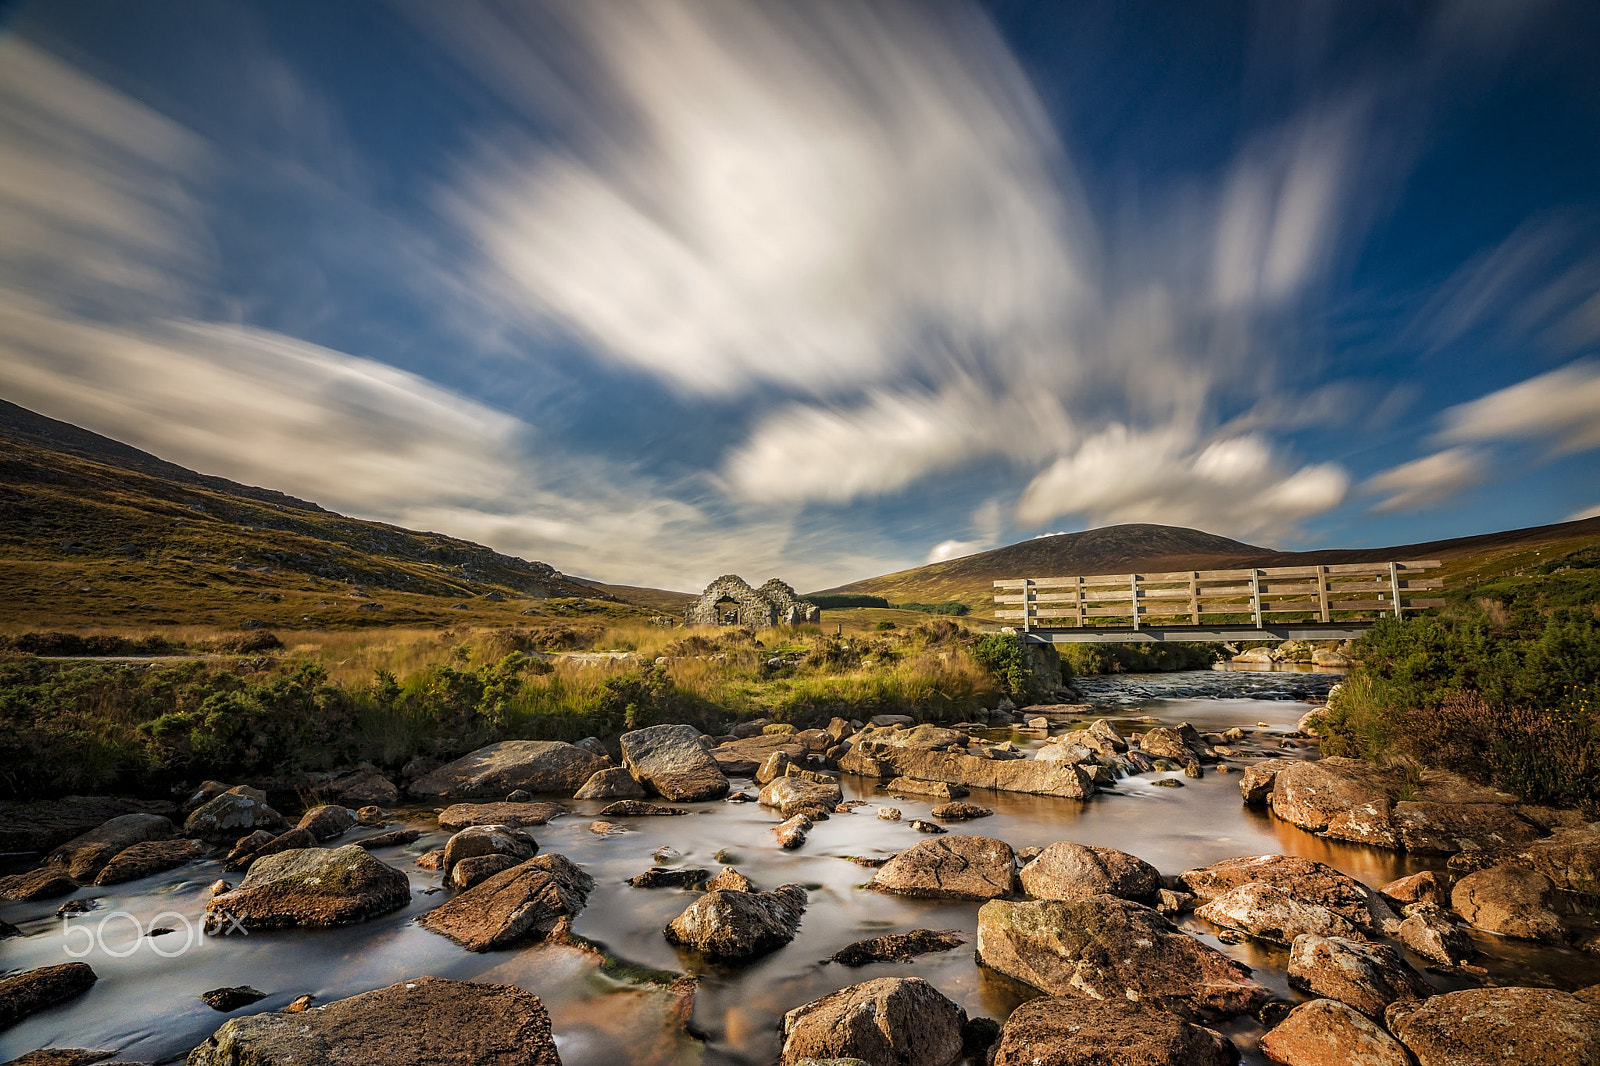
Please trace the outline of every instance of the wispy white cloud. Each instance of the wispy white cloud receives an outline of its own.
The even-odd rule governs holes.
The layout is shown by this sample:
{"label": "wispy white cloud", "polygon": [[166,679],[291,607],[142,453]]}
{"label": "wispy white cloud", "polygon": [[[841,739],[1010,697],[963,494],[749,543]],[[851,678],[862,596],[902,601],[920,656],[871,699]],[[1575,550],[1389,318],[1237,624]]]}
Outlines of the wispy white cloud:
{"label": "wispy white cloud", "polygon": [[1378,513],[1419,510],[1431,506],[1483,481],[1488,474],[1485,456],[1480,450],[1467,447],[1453,447],[1401,464],[1373,476],[1361,485],[1362,494],[1385,496],[1372,509]]}
{"label": "wispy white cloud", "polygon": [[1568,516],[1567,521],[1578,521],[1600,517],[1600,503],[1588,508],[1583,509]]}
{"label": "wispy white cloud", "polygon": [[1557,453],[1573,453],[1600,447],[1600,363],[1583,360],[1522,381],[1473,401],[1450,408],[1442,417],[1443,427],[1438,435],[1443,442],[1466,443],[1517,440],[1546,440]]}

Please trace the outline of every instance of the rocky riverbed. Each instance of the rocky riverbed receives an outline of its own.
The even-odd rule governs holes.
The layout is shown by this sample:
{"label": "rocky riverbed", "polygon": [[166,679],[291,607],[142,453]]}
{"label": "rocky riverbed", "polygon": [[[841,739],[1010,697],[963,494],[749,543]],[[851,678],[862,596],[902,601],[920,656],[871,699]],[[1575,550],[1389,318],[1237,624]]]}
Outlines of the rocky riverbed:
{"label": "rocky riverbed", "polygon": [[[1407,1062],[1466,1062],[1549,1028],[1520,1061],[1546,1062],[1600,1033],[1600,961],[1580,899],[1593,875],[1597,833],[1570,813],[1539,811],[1438,776],[1417,783],[1328,762],[1297,728],[1312,705],[1288,698],[1319,675],[1217,674],[1095,681],[1085,705],[1030,708],[955,730],[904,727],[727,738],[713,751],[684,729],[658,729],[618,751],[512,742],[418,776],[415,798],[351,809],[332,803],[285,820],[254,790],[218,783],[184,810],[98,803],[43,810],[32,838],[13,809],[7,838],[55,846],[74,817],[96,828],[0,883],[0,967],[0,1060],[48,1047],[112,1051],[119,1062],[276,1062],[347,1042],[370,1048],[366,1061],[401,1061],[426,1046],[436,1062],[756,1064],[853,1054],[872,1062],[974,1062],[1091,1061],[1089,1043],[1156,1049],[1150,1062]],[[1251,699],[1211,684],[1265,684]]]}

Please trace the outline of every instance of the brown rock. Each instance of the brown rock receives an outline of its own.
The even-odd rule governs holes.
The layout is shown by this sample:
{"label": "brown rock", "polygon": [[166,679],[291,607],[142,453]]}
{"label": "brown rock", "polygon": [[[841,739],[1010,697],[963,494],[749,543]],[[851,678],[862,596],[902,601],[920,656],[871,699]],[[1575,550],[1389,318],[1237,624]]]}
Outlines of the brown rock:
{"label": "brown rock", "polygon": [[1441,906],[1449,906],[1450,889],[1454,879],[1447,873],[1435,871],[1425,871],[1395,880],[1384,886],[1380,891],[1387,898],[1402,904],[1425,902]]}
{"label": "brown rock", "polygon": [[38,901],[56,898],[70,894],[78,888],[78,883],[60,869],[47,866],[24,873],[0,878],[0,898],[24,901]]}
{"label": "brown rock", "polygon": [[1477,953],[1470,938],[1450,920],[1447,912],[1432,903],[1419,903],[1407,907],[1408,915],[1399,925],[1394,937],[1418,955],[1445,966],[1458,966],[1469,960]]}
{"label": "brown rock", "polygon": [[519,862],[533,857],[540,850],[536,840],[524,830],[502,825],[473,825],[451,836],[444,849],[443,867],[447,873],[458,862],[471,857],[500,854],[508,856]]}
{"label": "brown rock", "polygon": [[1363,933],[1340,915],[1322,906],[1295,898],[1268,882],[1249,882],[1193,910],[1195,916],[1227,928],[1234,929],[1260,939],[1288,945],[1298,937],[1309,934],[1358,938]]}
{"label": "brown rock", "polygon": [[781,776],[773,779],[761,789],[758,802],[763,806],[777,809],[785,819],[797,813],[818,808],[829,810],[843,799],[842,792],[838,784],[811,781],[791,776]]}
{"label": "brown rock", "polygon": [[1271,797],[1277,772],[1299,760],[1276,758],[1251,763],[1244,769],[1240,783],[1240,789],[1243,800],[1247,805],[1258,806],[1265,805]]}
{"label": "brown rock", "polygon": [[689,725],[667,724],[653,726],[623,734],[620,739],[623,763],[638,782],[648,790],[674,801],[694,801],[720,798],[729,792],[729,784],[718,763],[701,743],[699,732]]}
{"label": "brown rock", "polygon": [[812,820],[804,813],[794,815],[770,830],[776,835],[780,847],[786,850],[794,850],[803,845],[813,824]]}
{"label": "brown rock", "polygon": [[765,785],[777,778],[784,776],[793,764],[790,752],[784,749],[779,749],[770,754],[755,772],[755,779],[760,785]]}
{"label": "brown rock", "polygon": [[206,1005],[219,1012],[228,1013],[264,999],[267,994],[247,985],[212,989],[200,994],[200,998]]}
{"label": "brown rock", "polygon": [[218,842],[235,840],[243,833],[253,830],[283,831],[286,824],[281,815],[267,804],[266,793],[242,784],[213,797],[189,815],[183,826],[184,835]]}
{"label": "brown rock", "polygon": [[607,817],[670,816],[687,815],[691,813],[688,809],[657,804],[639,800],[622,800],[610,804],[601,810],[600,814]]}
{"label": "brown rock", "polygon": [[422,977],[296,1013],[272,1012],[230,1020],[189,1055],[188,1066],[300,1066],[317,1063],[345,1066],[394,1066],[403,1062],[440,1066],[561,1066],[547,1014],[539,998],[517,987]]}
{"label": "brown rock", "polygon": [[749,892],[754,890],[754,886],[750,879],[732,867],[725,867],[706,884],[706,891],[715,891],[720,890]]}
{"label": "brown rock", "polygon": [[1394,804],[1392,819],[1401,847],[1412,854],[1449,855],[1465,850],[1496,849],[1528,843],[1543,836],[1543,830],[1520,816],[1516,808],[1501,803],[1454,803],[1401,801]]}
{"label": "brown rock", "polygon": [[444,863],[444,852],[441,848],[430,850],[419,856],[415,861],[417,866],[423,869],[434,870],[442,870]]}
{"label": "brown rock", "polygon": [[1216,899],[1249,882],[1266,882],[1297,900],[1316,905],[1334,913],[1369,937],[1381,933],[1383,921],[1397,917],[1379,895],[1362,883],[1325,864],[1296,856],[1265,855],[1230,858],[1202,868],[1185,871],[1180,878],[1201,903]]}
{"label": "brown rock", "polygon": [[56,848],[46,860],[46,865],[56,867],[78,882],[91,882],[104,865],[124,849],[144,841],[167,840],[176,835],[176,829],[170,820],[158,815],[137,813],[118,816]]}
{"label": "brown rock", "polygon": [[378,807],[392,807],[400,802],[401,796],[398,788],[373,766],[363,765],[354,771],[333,780],[321,791],[330,801],[349,808]]}
{"label": "brown rock", "polygon": [[431,772],[411,783],[408,790],[415,796],[460,799],[500,797],[516,789],[537,793],[561,793],[570,796],[595,773],[610,764],[608,759],[576,745],[550,741],[511,740],[488,745]]}
{"label": "brown rock", "polygon": [[426,928],[449,938],[471,951],[485,951],[505,947],[525,938],[543,939],[561,918],[580,913],[594,884],[593,879],[560,854],[550,854],[528,860],[487,879],[436,908],[419,921]]}
{"label": "brown rock", "polygon": [[923,954],[953,950],[966,942],[965,936],[958,930],[937,930],[917,929],[907,933],[886,935],[855,942],[829,956],[831,961],[850,967],[856,967],[876,962],[895,961],[909,961]]}
{"label": "brown rock", "polygon": [[805,891],[797,885],[784,885],[771,892],[713,890],[701,895],[665,928],[664,934],[670,943],[694,949],[711,959],[727,962],[739,962],[773,951],[791,941],[808,904]]}
{"label": "brown rock", "polygon": [[614,800],[621,799],[643,799],[647,794],[643,787],[635,780],[625,767],[611,767],[595,772],[574,795],[574,799]]}
{"label": "brown rock", "polygon": [[335,849],[292,849],[255,860],[241,885],[206,902],[206,926],[208,933],[236,927],[255,929],[338,926],[362,921],[406,906],[411,901],[408,877],[352,844]]}
{"label": "brown rock", "polygon": [[947,835],[936,839],[924,840],[903,851],[878,871],[871,884],[874,888],[906,896],[975,900],[989,900],[1015,892],[1017,885],[1014,851],[1005,842],[992,838],[958,835]]}
{"label": "brown rock", "polygon": [[99,796],[68,796],[60,799],[31,801],[0,801],[0,852],[43,853],[118,816],[133,813],[176,814],[176,805],[168,801],[151,801]]}
{"label": "brown rock", "polygon": [[1582,895],[1600,896],[1600,832],[1586,827],[1579,829],[1561,828],[1551,837],[1533,842],[1516,851],[1514,862],[1526,865],[1549,878],[1558,889]]}
{"label": "brown rock", "polygon": [[777,752],[781,751],[790,759],[799,758],[805,755],[808,749],[806,744],[792,735],[758,735],[722,744],[709,752],[726,777],[752,777],[758,775],[765,763]]}
{"label": "brown rock", "polygon": [[1412,1060],[1402,1045],[1378,1025],[1356,1010],[1334,999],[1316,999],[1298,1006],[1260,1041],[1260,1049],[1271,1061],[1291,1066],[1412,1066]]}
{"label": "brown rock", "polygon": [[964,1010],[922,979],[914,978],[883,978],[849,986],[786,1013],[783,1024],[784,1038],[781,1066],[796,1066],[806,1060],[860,1059],[878,1066],[950,1066],[962,1057],[962,1030],[968,1019]]}
{"label": "brown rock", "polygon": [[1359,760],[1332,757],[1313,762],[1296,762],[1277,771],[1271,797],[1272,813],[1297,826],[1332,838],[1392,848],[1399,846],[1399,838],[1392,824],[1392,791],[1398,787],[1398,775],[1395,771],[1378,770]]}
{"label": "brown rock", "polygon": [[210,853],[211,848],[201,840],[199,839],[154,840],[135,844],[121,851],[101,869],[95,881],[99,886],[123,883],[175,868],[204,857]]}
{"label": "brown rock", "polygon": [[847,772],[882,778],[904,777],[922,781],[944,781],[969,787],[1080,799],[1094,794],[1095,786],[1090,772],[1080,765],[1061,762],[1042,762],[1033,759],[999,760],[982,758],[956,750],[934,750],[889,743],[882,740],[860,739],[840,763],[840,768]]}
{"label": "brown rock", "polygon": [[1250,978],[1250,970],[1184,933],[1153,909],[1109,895],[1069,901],[1009,902],[994,899],[979,910],[977,954],[984,965],[1053,995],[1084,995],[1103,1000],[1136,1000],[1157,1005],[1185,1017],[1209,1019],[1253,1011],[1271,996],[1267,989]]}
{"label": "brown rock", "polygon": [[1338,1000],[1375,1019],[1381,1019],[1389,1003],[1420,999],[1432,994],[1433,988],[1393,948],[1336,937],[1306,935],[1295,938],[1290,955],[1288,978],[1291,985],[1319,996]]}
{"label": "brown rock", "polygon": [[519,864],[522,860],[509,854],[497,853],[489,853],[466,857],[449,867],[448,881],[451,887],[459,891],[463,891],[471,888],[493,876]]}
{"label": "brown rock", "polygon": [[557,803],[545,802],[503,802],[491,803],[460,803],[447,806],[438,816],[440,827],[453,833],[474,825],[502,825],[517,828],[542,825],[566,812],[567,808]]}
{"label": "brown rock", "polygon": [[386,819],[386,814],[383,808],[373,805],[361,806],[357,811],[358,823],[365,827],[375,827],[383,825]]}
{"label": "brown rock", "polygon": [[88,990],[98,978],[89,965],[75,962],[29,970],[0,979],[0,1031],[7,1029],[33,1014],[66,1001]]}
{"label": "brown rock", "polygon": [[933,817],[948,821],[963,821],[992,816],[994,812],[988,808],[965,802],[951,802],[933,807],[930,813]]}
{"label": "brown rock", "polygon": [[1033,999],[1015,1010],[1005,1022],[991,1062],[992,1066],[1220,1066],[1234,1066],[1239,1054],[1228,1040],[1215,1031],[1184,1020],[1164,1010],[1124,999],[1101,1002],[1080,995]]}
{"label": "brown rock", "polygon": [[384,847],[401,846],[415,842],[422,835],[418,829],[400,829],[352,842],[357,846],[361,847],[366,850],[373,850]]}
{"label": "brown rock", "polygon": [[257,830],[238,839],[224,858],[225,864],[231,867],[238,861],[252,855],[267,844],[272,842],[279,834],[265,830]]}
{"label": "brown rock", "polygon": [[1554,908],[1554,887],[1550,879],[1537,872],[1510,865],[1500,865],[1468,875],[1455,885],[1451,897],[1452,907],[1464,920],[1475,927],[1510,937],[1556,944],[1567,942],[1567,934]]}
{"label": "brown rock", "polygon": [[1023,867],[1019,876],[1023,890],[1036,899],[1057,900],[1078,899],[1104,894],[1133,899],[1146,899],[1161,887],[1160,874],[1153,866],[1134,856],[1113,848],[1083,845],[1071,842],[1058,842],[1049,846],[1036,858]]}
{"label": "brown rock", "polygon": [[669,867],[655,866],[643,873],[627,880],[632,887],[651,889],[665,887],[686,888],[696,888],[707,885],[708,871],[702,868],[692,867]]}
{"label": "brown rock", "polygon": [[225,868],[231,870],[247,870],[259,859],[286,851],[316,848],[317,843],[316,838],[310,830],[296,827],[274,837],[254,850],[231,859],[225,862]]}
{"label": "brown rock", "polygon": [[1420,1066],[1574,1066],[1600,1064],[1600,1007],[1563,992],[1550,989],[1512,987],[1472,989],[1438,995],[1419,1002],[1394,1004],[1386,1014],[1387,1028],[1408,1048]]}
{"label": "brown rock", "polygon": [[907,777],[896,777],[885,786],[889,792],[898,794],[928,797],[948,801],[958,799],[968,794],[965,786],[944,781],[921,781]]}
{"label": "brown rock", "polygon": [[335,839],[357,824],[356,814],[347,808],[333,803],[310,808],[302,816],[297,824],[297,828],[304,829],[311,833],[318,843]]}

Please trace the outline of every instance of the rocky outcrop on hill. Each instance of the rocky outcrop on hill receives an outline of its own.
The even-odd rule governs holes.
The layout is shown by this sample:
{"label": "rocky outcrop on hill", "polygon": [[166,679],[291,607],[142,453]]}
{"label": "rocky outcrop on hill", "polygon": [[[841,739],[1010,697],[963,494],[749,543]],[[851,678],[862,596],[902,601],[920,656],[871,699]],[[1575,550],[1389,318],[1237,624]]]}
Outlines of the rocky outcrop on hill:
{"label": "rocky outcrop on hill", "polygon": [[596,772],[607,767],[610,760],[575,745],[552,741],[511,740],[488,745],[429,773],[411,783],[408,790],[415,796],[451,799],[469,799],[504,796],[518,788],[534,793],[559,793],[571,796]]}
{"label": "rocky outcrop on hill", "polygon": [[1053,995],[1085,995],[1107,1001],[1138,999],[1186,1017],[1212,1019],[1253,1011],[1269,998],[1269,991],[1250,977],[1250,970],[1179,930],[1157,911],[1137,903],[1106,895],[1079,900],[1026,902],[990,901],[979,910],[977,954],[982,964]]}
{"label": "rocky outcrop on hill", "polygon": [[309,1063],[336,1063],[340,1066],[393,1066],[398,1063],[426,1063],[436,1066],[560,1066],[561,1061],[552,1037],[549,1017],[538,997],[517,987],[421,977],[296,1013],[272,1012],[230,1020],[188,1056],[188,1066],[302,1066]]}
{"label": "rocky outcrop on hill", "polygon": [[406,906],[411,901],[408,877],[353,844],[334,849],[309,848],[290,850],[256,860],[239,886],[212,898],[206,905],[206,930],[215,933],[238,926],[247,929],[338,926],[362,921]]}
{"label": "rocky outcrop on hill", "polygon": [[920,978],[882,978],[847,987],[787,1012],[783,1022],[784,1039],[781,1066],[798,1066],[803,1062],[854,1059],[884,1066],[951,1066],[963,1057],[962,1031],[967,1022],[966,1011]]}
{"label": "rocky outcrop on hill", "polygon": [[684,802],[721,798],[729,792],[729,783],[716,761],[702,743],[698,731],[689,725],[673,724],[653,726],[623,734],[620,740],[623,764],[643,787],[669,800]]}

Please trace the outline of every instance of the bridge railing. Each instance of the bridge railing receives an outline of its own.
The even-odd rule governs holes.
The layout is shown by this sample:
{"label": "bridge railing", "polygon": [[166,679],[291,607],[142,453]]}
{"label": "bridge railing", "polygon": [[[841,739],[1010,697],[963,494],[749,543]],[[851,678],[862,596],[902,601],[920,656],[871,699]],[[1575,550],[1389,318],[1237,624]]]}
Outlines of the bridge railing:
{"label": "bridge railing", "polygon": [[1409,593],[1443,588],[1443,580],[1415,577],[1417,573],[1441,566],[1438,560],[1224,570],[1010,579],[994,581],[996,603],[1019,606],[994,611],[997,620],[1016,620],[1023,630],[1094,626],[1102,619],[1122,619],[1113,625],[1139,627],[1164,618],[1172,624],[1201,626],[1206,618],[1248,618],[1259,628],[1272,616],[1296,615],[1326,623],[1383,613],[1401,617],[1404,611],[1444,605],[1441,598],[1416,598]]}

